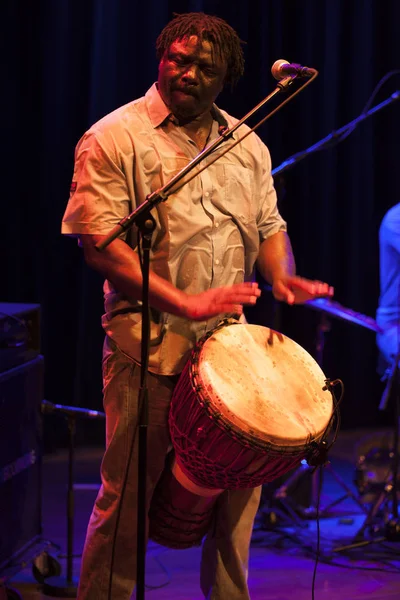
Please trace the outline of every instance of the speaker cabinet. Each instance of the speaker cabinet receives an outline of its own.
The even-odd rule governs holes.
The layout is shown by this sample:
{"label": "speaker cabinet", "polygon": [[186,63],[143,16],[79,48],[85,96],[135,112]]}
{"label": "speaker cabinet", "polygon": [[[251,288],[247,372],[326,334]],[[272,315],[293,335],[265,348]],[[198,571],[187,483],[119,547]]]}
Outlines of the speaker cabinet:
{"label": "speaker cabinet", "polygon": [[41,404],[43,397],[43,386],[44,364],[43,358],[40,354],[34,359],[0,374],[0,568],[6,566],[16,556],[41,536],[41,457],[42,451]]}

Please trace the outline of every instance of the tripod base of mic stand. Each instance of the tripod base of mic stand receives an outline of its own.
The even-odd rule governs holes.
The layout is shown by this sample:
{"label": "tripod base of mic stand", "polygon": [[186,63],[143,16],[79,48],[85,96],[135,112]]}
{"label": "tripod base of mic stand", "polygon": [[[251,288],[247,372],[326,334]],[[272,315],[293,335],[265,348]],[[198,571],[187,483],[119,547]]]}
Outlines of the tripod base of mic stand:
{"label": "tripod base of mic stand", "polygon": [[64,598],[76,598],[77,594],[78,581],[73,578],[71,580],[66,577],[60,576],[54,576],[46,579],[42,586],[42,592],[44,595],[57,597]]}

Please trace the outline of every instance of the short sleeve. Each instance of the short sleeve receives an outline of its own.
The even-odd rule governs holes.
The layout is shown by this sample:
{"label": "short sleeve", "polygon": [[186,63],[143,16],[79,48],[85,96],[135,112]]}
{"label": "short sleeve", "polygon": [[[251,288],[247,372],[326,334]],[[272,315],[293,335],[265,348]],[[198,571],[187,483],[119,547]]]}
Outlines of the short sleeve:
{"label": "short sleeve", "polygon": [[126,178],[116,152],[111,143],[106,140],[102,135],[89,130],[81,139],[76,147],[74,169],[69,199],[62,223],[62,233],[68,235],[91,234],[106,234],[122,219],[131,212],[131,205]]}

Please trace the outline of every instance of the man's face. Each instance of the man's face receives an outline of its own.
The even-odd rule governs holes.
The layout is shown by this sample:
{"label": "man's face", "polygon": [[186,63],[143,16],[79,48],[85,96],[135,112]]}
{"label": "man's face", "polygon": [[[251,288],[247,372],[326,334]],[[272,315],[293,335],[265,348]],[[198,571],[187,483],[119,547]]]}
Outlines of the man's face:
{"label": "man's face", "polygon": [[207,41],[198,42],[197,36],[191,36],[190,38],[175,40],[166,51],[159,64],[158,86],[161,96],[174,115],[183,120],[189,120],[209,111],[216,98],[222,89],[226,72],[226,66],[216,50],[213,54],[213,45]]}

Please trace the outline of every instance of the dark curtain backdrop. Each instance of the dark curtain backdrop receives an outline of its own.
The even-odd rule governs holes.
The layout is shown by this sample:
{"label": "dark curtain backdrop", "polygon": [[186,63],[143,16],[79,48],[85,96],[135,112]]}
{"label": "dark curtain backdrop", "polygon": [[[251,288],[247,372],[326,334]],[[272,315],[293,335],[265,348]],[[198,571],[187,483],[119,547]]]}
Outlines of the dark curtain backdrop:
{"label": "dark curtain backdrop", "polygon": [[[101,348],[102,280],[85,266],[75,241],[60,236],[60,222],[67,202],[73,166],[74,147],[85,130],[103,115],[145,93],[158,74],[154,48],[157,35],[175,12],[204,11],[226,18],[245,42],[246,73],[235,92],[223,91],[218,104],[240,118],[275,87],[269,68],[278,57],[317,68],[321,76],[289,105],[258,131],[271,150],[274,167],[354,119],[360,113],[378,81],[390,70],[400,68],[399,30],[400,4],[397,0],[254,0],[249,2],[156,0],[44,0],[37,2],[10,0],[2,3],[2,55],[6,60],[2,80],[3,119],[2,228],[2,302],[36,302],[41,304],[42,352],[45,358],[45,391],[49,401],[101,409]],[[280,201],[281,211],[287,220],[300,275],[325,280],[335,286],[337,303],[373,317],[378,300],[378,226],[385,211],[400,199],[399,166],[400,102],[396,102],[366,120],[341,144],[303,159],[278,182],[285,192]],[[377,410],[383,387],[376,372],[375,333],[346,321],[331,319],[331,331],[325,335],[324,371],[327,376],[344,379],[346,394],[342,405],[343,427],[368,426],[391,419]],[[320,314],[306,307],[282,308],[281,329],[313,353]],[[375,105],[400,89],[400,76],[391,78],[378,93]],[[270,301],[266,292],[253,318],[269,326]],[[102,435],[102,429],[83,423],[85,442]]]}

